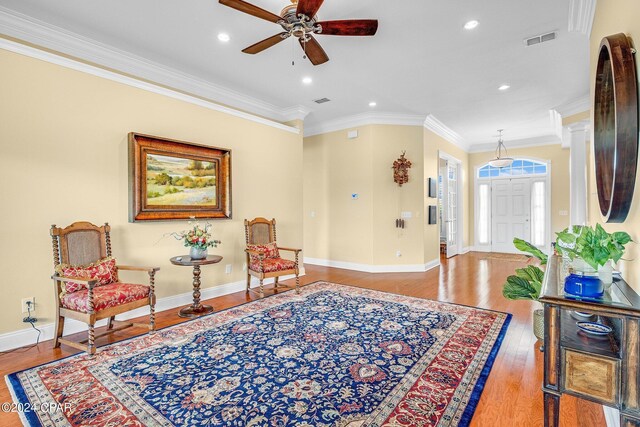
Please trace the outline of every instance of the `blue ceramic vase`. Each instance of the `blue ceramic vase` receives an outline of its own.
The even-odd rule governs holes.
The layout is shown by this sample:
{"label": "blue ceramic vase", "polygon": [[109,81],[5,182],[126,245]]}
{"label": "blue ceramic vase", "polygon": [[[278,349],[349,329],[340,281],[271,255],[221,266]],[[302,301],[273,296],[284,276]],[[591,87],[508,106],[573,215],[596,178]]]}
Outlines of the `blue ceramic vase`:
{"label": "blue ceramic vase", "polygon": [[604,286],[597,274],[593,275],[579,273],[573,273],[565,278],[564,288],[565,294],[580,297],[599,298],[603,296],[604,292]]}

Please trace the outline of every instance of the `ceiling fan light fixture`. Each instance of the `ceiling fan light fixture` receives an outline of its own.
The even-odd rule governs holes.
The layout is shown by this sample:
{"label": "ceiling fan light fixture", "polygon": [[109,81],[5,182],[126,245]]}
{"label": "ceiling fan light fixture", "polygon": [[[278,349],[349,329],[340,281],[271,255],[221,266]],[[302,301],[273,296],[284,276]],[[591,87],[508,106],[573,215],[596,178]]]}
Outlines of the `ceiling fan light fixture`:
{"label": "ceiling fan light fixture", "polygon": [[308,85],[312,84],[313,80],[311,77],[307,76],[302,78],[302,83],[306,85]]}
{"label": "ceiling fan light fixture", "polygon": [[223,5],[264,20],[271,22],[280,26],[282,30],[279,34],[269,37],[242,50],[242,52],[253,55],[272,47],[290,37],[297,38],[306,58],[315,66],[327,63],[329,57],[314,36],[319,35],[344,36],[372,36],[376,34],[379,22],[375,19],[351,19],[319,21],[317,13],[323,3],[323,0],[291,0],[292,4],[287,6],[277,15],[250,3],[244,0],[217,0]]}
{"label": "ceiling fan light fixture", "polygon": [[219,41],[224,42],[226,42],[225,43],[230,41],[230,37],[229,34],[221,32],[222,33],[219,33],[217,37]]}
{"label": "ceiling fan light fixture", "polygon": [[513,158],[509,157],[505,146],[502,138],[503,128],[498,130],[499,135],[498,144],[495,153],[496,154],[495,158],[489,161],[488,164],[492,167],[498,168],[502,168],[511,166],[514,160]]}

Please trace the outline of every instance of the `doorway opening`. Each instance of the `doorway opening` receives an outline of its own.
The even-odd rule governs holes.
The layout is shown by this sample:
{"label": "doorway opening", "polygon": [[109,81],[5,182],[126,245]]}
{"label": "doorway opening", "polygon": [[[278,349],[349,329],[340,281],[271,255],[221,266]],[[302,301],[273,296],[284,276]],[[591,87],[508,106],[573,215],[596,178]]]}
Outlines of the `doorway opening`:
{"label": "doorway opening", "polygon": [[438,183],[438,207],[440,244],[441,252],[448,258],[457,255],[463,251],[461,238],[463,234],[462,225],[462,211],[463,207],[462,198],[462,165],[461,161],[441,151],[439,152]]}
{"label": "doorway opening", "polygon": [[518,253],[513,244],[513,238],[521,238],[546,251],[550,248],[551,237],[550,210],[550,162],[546,160],[523,159],[515,159],[511,166],[504,168],[496,168],[487,164],[475,169],[475,249],[480,251],[510,253]]}

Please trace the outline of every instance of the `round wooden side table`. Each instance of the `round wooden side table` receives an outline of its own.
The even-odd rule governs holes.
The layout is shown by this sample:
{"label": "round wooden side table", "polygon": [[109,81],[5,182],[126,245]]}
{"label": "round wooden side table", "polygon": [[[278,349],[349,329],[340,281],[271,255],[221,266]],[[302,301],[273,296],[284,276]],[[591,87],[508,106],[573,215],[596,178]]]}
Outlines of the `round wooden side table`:
{"label": "round wooden side table", "polygon": [[204,259],[194,260],[188,255],[183,255],[170,258],[170,262],[175,265],[182,266],[189,266],[193,267],[193,304],[183,308],[179,311],[179,317],[191,318],[210,313],[214,310],[212,306],[206,305],[200,303],[200,287],[201,283],[200,278],[202,265],[215,264],[220,262],[223,258],[223,257],[215,255],[209,255]]}

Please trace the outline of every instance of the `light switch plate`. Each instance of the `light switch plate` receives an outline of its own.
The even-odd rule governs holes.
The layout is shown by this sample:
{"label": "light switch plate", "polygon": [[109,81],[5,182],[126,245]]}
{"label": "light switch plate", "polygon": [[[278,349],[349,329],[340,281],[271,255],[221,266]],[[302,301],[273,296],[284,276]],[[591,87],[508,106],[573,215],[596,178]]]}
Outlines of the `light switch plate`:
{"label": "light switch plate", "polygon": [[403,211],[401,214],[401,218],[405,219],[409,219],[412,218],[412,212],[410,211]]}

